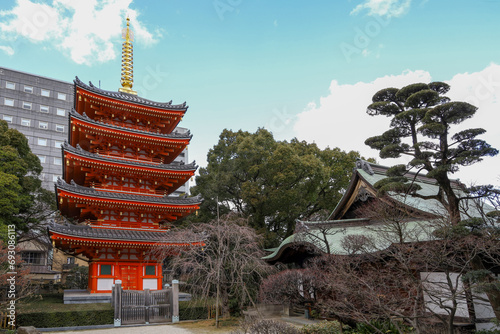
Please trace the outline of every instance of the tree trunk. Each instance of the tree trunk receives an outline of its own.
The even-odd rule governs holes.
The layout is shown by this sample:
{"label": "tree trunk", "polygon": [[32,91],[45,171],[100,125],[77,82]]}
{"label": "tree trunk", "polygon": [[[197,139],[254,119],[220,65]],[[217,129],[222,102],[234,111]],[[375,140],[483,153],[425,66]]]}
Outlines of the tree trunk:
{"label": "tree trunk", "polygon": [[215,321],[216,325],[216,328],[219,328],[219,305],[220,295],[219,297],[220,291],[220,284],[221,283],[217,282],[216,300],[216,317]]}
{"label": "tree trunk", "polygon": [[[496,289],[489,289],[485,292],[489,300],[495,314],[496,319],[500,319],[500,290]],[[485,268],[482,260],[478,256],[474,256],[471,262],[471,266],[473,270],[484,270]],[[489,275],[484,279],[483,283],[493,283],[496,279]]]}

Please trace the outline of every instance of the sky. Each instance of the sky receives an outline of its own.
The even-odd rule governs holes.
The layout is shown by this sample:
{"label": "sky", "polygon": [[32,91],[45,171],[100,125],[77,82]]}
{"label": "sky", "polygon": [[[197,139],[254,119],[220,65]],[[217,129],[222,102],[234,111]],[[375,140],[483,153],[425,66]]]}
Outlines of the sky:
{"label": "sky", "polygon": [[[379,159],[378,152],[363,144],[366,138],[380,134],[389,128],[389,118],[367,116],[366,109],[374,93],[383,88],[400,87],[417,82],[445,81],[453,87],[447,95],[453,100],[470,102],[479,108],[475,117],[463,123],[462,128],[482,127],[488,131],[481,138],[500,150],[500,0],[320,0],[314,1],[260,0],[1,0],[0,5],[0,64],[4,67],[71,82],[76,75],[84,82],[90,81],[104,89],[116,91],[120,87],[121,49],[121,32],[129,15],[134,36],[134,88],[142,97],[160,102],[187,103],[190,108],[180,125],[190,129],[194,136],[189,147],[189,159],[205,167],[207,151],[216,144],[223,129],[255,132],[260,126],[270,130],[277,140],[297,139],[316,143],[320,148],[337,147],[345,151],[356,150],[365,158],[373,157],[382,165],[407,162]],[[464,168],[452,176],[467,184],[500,184],[500,156]]]}

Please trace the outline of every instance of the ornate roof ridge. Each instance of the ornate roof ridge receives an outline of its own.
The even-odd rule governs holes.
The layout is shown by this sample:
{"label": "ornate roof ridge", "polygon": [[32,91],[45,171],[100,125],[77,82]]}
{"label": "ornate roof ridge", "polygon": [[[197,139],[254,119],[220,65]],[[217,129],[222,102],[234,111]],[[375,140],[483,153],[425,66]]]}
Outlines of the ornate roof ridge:
{"label": "ornate roof ridge", "polygon": [[[374,163],[369,162],[365,160],[358,158],[356,161],[356,165],[355,170],[361,169],[370,175],[378,174],[385,175],[387,171],[392,166],[387,166],[381,165]],[[404,175],[409,178],[415,178],[416,181],[419,182],[436,185],[437,181],[435,179],[419,173],[411,171],[409,171]],[[455,188],[459,189],[462,184],[458,179],[450,179],[450,180]]]}
{"label": "ornate roof ridge", "polygon": [[188,107],[185,102],[181,104],[173,105],[172,101],[161,103],[142,98],[138,96],[133,94],[129,94],[122,92],[117,92],[104,90],[94,86],[90,81],[88,85],[83,82],[76,76],[74,80],[75,85],[76,85],[87,90],[98,94],[128,102],[136,103],[152,107],[170,110],[174,109],[187,111]]}
{"label": "ornate roof ridge", "polygon": [[126,240],[142,242],[167,243],[177,243],[181,244],[202,242],[207,239],[202,236],[198,239],[188,240],[177,239],[173,236],[169,241],[167,237],[168,230],[160,231],[149,231],[129,229],[130,230],[121,229],[91,228],[93,227],[86,225],[59,224],[53,221],[47,226],[48,232],[60,233],[80,237],[87,237],[99,239]]}
{"label": "ornate roof ridge", "polygon": [[120,163],[129,165],[160,169],[166,170],[187,171],[195,171],[198,167],[195,161],[188,164],[184,164],[181,162],[173,162],[169,164],[150,164],[145,162],[135,161],[129,160],[117,159],[111,157],[95,154],[82,149],[78,143],[76,148],[71,146],[66,140],[62,146],[64,150],[84,156],[114,163]]}
{"label": "ornate roof ridge", "polygon": [[180,133],[175,130],[169,134],[163,134],[154,132],[150,132],[146,131],[123,127],[111,124],[98,121],[91,118],[85,114],[87,113],[79,114],[74,108],[70,110],[70,116],[74,117],[78,119],[98,125],[107,127],[113,129],[123,131],[127,131],[132,132],[138,134],[153,136],[164,138],[175,139],[191,139],[192,135],[189,130],[185,133]]}
{"label": "ornate roof ridge", "polygon": [[161,197],[142,195],[101,191],[95,190],[95,189],[78,185],[73,181],[72,179],[70,185],[60,178],[58,178],[56,184],[56,188],[79,193],[85,195],[96,197],[118,200],[128,200],[140,202],[151,203],[174,205],[191,205],[200,204],[202,200],[201,194],[193,197],[185,197],[187,196],[179,197],[167,196]]}

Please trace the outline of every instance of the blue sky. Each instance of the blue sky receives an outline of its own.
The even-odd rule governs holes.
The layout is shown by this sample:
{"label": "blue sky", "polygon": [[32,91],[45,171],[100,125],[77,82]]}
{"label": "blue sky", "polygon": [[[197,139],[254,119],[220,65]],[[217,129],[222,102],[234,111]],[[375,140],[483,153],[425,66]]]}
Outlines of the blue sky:
{"label": "blue sky", "polygon": [[[500,19],[500,0],[359,0],[311,1],[217,0],[193,1],[135,0],[1,0],[0,5],[0,63],[5,67],[69,81],[77,76],[109,90],[119,89],[121,34],[125,17],[129,14],[134,32],[134,87],[143,97],[158,101],[187,102],[190,108],[181,125],[190,129],[194,135],[189,154],[201,166],[206,165],[206,155],[224,128],[252,131],[265,126],[280,140],[289,140],[294,137],[316,143],[323,148],[327,146],[359,151],[366,157],[377,157],[377,152],[371,150],[363,143],[366,138],[383,132],[388,126],[387,119],[370,117],[364,112],[376,90],[391,86],[398,87],[415,82],[446,81],[452,85],[450,98],[470,102],[480,107],[477,116],[464,125],[468,127],[485,127],[488,132],[483,138],[495,147],[500,149]],[[500,183],[500,157],[486,159],[476,167],[465,168],[457,177],[467,183]],[[380,164],[390,164],[394,161],[379,160]]]}

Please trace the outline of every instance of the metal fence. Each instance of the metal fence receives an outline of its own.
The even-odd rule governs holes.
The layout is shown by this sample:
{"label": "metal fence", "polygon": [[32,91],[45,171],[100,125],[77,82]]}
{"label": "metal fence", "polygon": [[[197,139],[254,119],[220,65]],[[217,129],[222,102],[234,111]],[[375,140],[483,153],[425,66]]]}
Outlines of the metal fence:
{"label": "metal fence", "polygon": [[117,281],[112,290],[112,305],[114,308],[114,322],[116,326],[132,324],[143,324],[167,322],[179,322],[179,290],[178,281],[174,280],[171,287],[161,290],[157,290],[151,291],[147,289],[143,291],[123,290],[121,286],[121,281]]}

